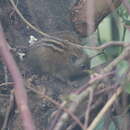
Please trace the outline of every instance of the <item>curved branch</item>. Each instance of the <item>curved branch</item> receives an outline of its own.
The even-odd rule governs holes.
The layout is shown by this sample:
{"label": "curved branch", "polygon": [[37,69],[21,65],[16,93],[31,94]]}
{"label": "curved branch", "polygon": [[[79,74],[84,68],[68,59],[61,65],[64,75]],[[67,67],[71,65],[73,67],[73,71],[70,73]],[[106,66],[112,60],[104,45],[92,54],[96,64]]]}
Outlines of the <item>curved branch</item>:
{"label": "curved branch", "polygon": [[12,78],[14,82],[15,92],[15,97],[18,108],[20,112],[21,117],[23,122],[23,126],[25,130],[35,130],[35,128],[34,124],[32,120],[31,114],[28,106],[27,97],[26,91],[23,83],[22,77],[12,56],[9,50],[9,48],[6,40],[5,39],[3,31],[1,24],[0,22],[0,54],[2,57],[2,58],[7,66],[7,67],[11,74]]}

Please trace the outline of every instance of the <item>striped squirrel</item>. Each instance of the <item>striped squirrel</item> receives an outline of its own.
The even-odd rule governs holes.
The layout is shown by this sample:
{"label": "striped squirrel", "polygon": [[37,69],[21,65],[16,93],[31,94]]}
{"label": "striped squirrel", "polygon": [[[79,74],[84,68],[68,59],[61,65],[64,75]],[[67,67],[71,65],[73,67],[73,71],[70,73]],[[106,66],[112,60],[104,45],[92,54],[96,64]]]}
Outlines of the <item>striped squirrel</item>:
{"label": "striped squirrel", "polygon": [[86,70],[90,68],[90,61],[88,55],[85,54],[83,50],[83,49],[77,47],[63,42],[54,42],[53,40],[43,39],[45,40],[41,40],[36,44],[32,45],[29,50],[26,58],[26,62],[29,67],[31,67],[32,71],[37,74],[40,75],[46,74],[62,80],[72,80],[76,78],[78,76],[86,75],[86,72],[83,70]]}

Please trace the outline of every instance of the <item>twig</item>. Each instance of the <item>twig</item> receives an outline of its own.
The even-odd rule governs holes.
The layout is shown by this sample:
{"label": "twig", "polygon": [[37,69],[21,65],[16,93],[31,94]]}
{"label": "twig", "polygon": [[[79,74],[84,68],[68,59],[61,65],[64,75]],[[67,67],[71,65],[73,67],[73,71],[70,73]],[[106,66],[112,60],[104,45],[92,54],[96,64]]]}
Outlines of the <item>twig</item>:
{"label": "twig", "polygon": [[98,114],[94,120],[90,125],[88,128],[88,129],[85,130],[94,130],[94,129],[97,125],[104,115],[109,109],[112,105],[117,99],[120,94],[121,94],[123,90],[121,87],[117,89],[117,90],[113,95],[107,102],[103,108],[100,112],[99,114],[98,112]]}
{"label": "twig", "polygon": [[118,41],[111,41],[101,45],[102,46],[86,46],[88,45],[83,46],[79,44],[76,44],[72,42],[65,40],[57,38],[59,39],[55,38],[57,37],[50,36],[50,38],[43,38],[34,44],[37,45],[40,43],[45,42],[53,42],[58,44],[62,44],[63,43],[68,44],[74,46],[78,48],[87,49],[96,50],[100,50],[100,51],[108,47],[113,46],[120,46],[125,47],[130,46],[130,44],[126,42]]}
{"label": "twig", "polygon": [[[49,125],[48,130],[56,129],[55,128],[55,126],[58,121],[60,116],[61,116],[62,112],[62,110],[61,109],[57,110],[57,111],[55,115],[55,117]],[[65,100],[61,105],[63,108],[66,103]]]}
{"label": "twig", "polygon": [[1,55],[3,59],[5,64],[6,64],[11,75],[14,82],[15,92],[15,96],[17,105],[20,112],[20,116],[21,116],[23,122],[23,126],[25,130],[35,130],[35,128],[32,118],[28,105],[28,103],[26,91],[24,86],[22,77],[16,64],[9,50],[7,42],[5,39],[3,31],[1,24],[0,25],[0,55]]}
{"label": "twig", "polygon": [[[97,99],[95,103],[91,106],[91,111],[97,107],[98,105],[102,103],[102,98],[101,97]],[[77,124],[78,123],[74,122],[71,124],[70,125],[66,130],[72,130]],[[84,116],[84,112],[81,116],[80,114],[80,118],[81,120]]]}
{"label": "twig", "polygon": [[25,23],[34,30],[40,34],[44,36],[49,37],[49,35],[48,34],[43,32],[34,26],[35,25],[29,24],[31,23],[27,21],[19,10],[15,4],[13,0],[10,0],[11,3],[17,13],[23,21]]}
{"label": "twig", "polygon": [[[69,112],[70,111],[74,113],[77,109],[77,108],[82,101],[87,98],[87,97],[89,93],[89,88],[88,88],[85,90],[80,94],[78,95],[77,93],[77,97],[75,94],[76,98],[72,99],[71,98],[71,102],[66,104],[66,106],[69,106],[68,110],[69,108]],[[63,113],[61,117],[60,116],[60,121],[58,125],[56,126],[56,130],[57,130],[61,129],[65,121],[69,120],[69,118],[68,113]],[[84,130],[84,127],[83,128]]]}
{"label": "twig", "polygon": [[90,90],[89,95],[88,103],[87,107],[88,105],[85,115],[85,119],[84,130],[86,130],[88,126],[89,117],[91,109],[91,107],[93,99],[93,88],[89,88],[89,92]]}
{"label": "twig", "polygon": [[[90,85],[90,88],[89,87],[80,93],[77,94],[75,93],[76,98],[72,100],[70,106],[68,102],[66,105],[70,107],[68,109],[70,110],[68,111],[75,112],[80,103],[85,99],[86,99],[89,93],[89,90],[91,87]],[[64,122],[61,123],[62,119],[63,121],[67,120],[68,120],[68,113],[66,113],[62,114],[62,116],[60,118],[60,122],[56,128],[56,130],[59,130],[64,123]],[[93,85],[93,89],[97,88],[96,87],[96,85]],[[85,84],[84,86],[86,87]]]}
{"label": "twig", "polygon": [[28,88],[32,91],[38,95],[42,98],[45,98],[46,99],[55,105],[60,109],[61,109],[67,113],[72,117],[72,119],[76,121],[79,126],[83,129],[85,127],[83,125],[77,117],[70,111],[61,105],[61,104],[54,100],[50,97],[44,94],[43,94],[30,86],[29,84],[27,87]]}
{"label": "twig", "polygon": [[10,85],[14,85],[14,82],[5,82],[7,83],[2,83],[1,82],[0,87]]}
{"label": "twig", "polygon": [[100,90],[94,93],[96,94],[93,95],[97,96],[101,94],[102,93],[114,90],[116,89],[116,88],[115,84],[114,86],[107,86]]}
{"label": "twig", "polygon": [[128,56],[130,50],[130,46],[129,46],[125,47],[125,48],[121,54],[116,58],[108,65],[103,69],[101,73],[103,73],[103,74],[111,71],[119,62],[127,56]]}
{"label": "twig", "polygon": [[10,100],[9,105],[7,109],[7,113],[6,111],[4,122],[1,130],[6,130],[8,126],[9,120],[12,114],[11,113],[15,114],[14,113],[14,108],[15,102],[14,95],[14,91],[12,91],[10,96]]}
{"label": "twig", "polygon": [[[109,73],[102,74],[98,74],[93,78],[90,79],[87,83],[82,86],[80,87],[82,88],[80,88],[74,92],[77,94],[80,94],[82,92],[91,85],[93,85],[96,81],[100,81],[105,78],[113,74],[115,72],[107,72]],[[92,76],[91,75],[91,77],[92,77]]]}

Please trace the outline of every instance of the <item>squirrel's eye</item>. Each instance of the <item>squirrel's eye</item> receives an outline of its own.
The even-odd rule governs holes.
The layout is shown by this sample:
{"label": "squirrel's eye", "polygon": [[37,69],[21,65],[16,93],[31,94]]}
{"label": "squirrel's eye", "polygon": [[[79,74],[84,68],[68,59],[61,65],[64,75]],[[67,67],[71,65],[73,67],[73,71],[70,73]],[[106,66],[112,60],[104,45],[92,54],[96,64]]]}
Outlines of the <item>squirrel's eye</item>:
{"label": "squirrel's eye", "polygon": [[86,69],[86,65],[83,64],[80,66],[82,70]]}
{"label": "squirrel's eye", "polygon": [[73,54],[70,58],[70,62],[73,63],[75,63],[77,61],[78,57],[74,55]]}

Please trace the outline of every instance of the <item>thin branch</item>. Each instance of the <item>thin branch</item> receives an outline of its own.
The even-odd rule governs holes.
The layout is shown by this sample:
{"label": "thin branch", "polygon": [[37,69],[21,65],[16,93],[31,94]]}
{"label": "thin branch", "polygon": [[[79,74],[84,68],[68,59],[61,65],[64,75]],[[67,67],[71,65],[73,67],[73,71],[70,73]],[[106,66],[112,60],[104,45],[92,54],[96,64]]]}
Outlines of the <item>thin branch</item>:
{"label": "thin branch", "polygon": [[[63,111],[63,110],[60,109],[58,110],[57,111],[54,118],[50,124],[49,125],[48,130],[56,129],[55,128],[57,122],[58,122],[61,115]],[[64,101],[61,105],[63,108],[66,103],[66,101]]]}
{"label": "thin branch", "polygon": [[25,130],[35,130],[35,128],[32,118],[28,105],[27,96],[26,91],[24,86],[22,77],[12,56],[9,50],[7,41],[5,39],[3,31],[1,24],[0,25],[0,56],[1,54],[3,61],[4,59],[4,62],[7,66],[9,71],[11,74],[12,78],[14,82],[15,92],[15,96],[17,105],[20,112],[20,116],[21,116],[23,122],[23,126]]}
{"label": "thin branch", "polygon": [[109,42],[108,42],[104,44],[103,44],[100,46],[96,47],[92,47],[84,46],[84,48],[89,49],[98,50],[102,50],[108,47],[113,46],[120,46],[124,47],[129,46],[129,43],[125,42],[120,41],[122,42],[118,41],[111,41]]}
{"label": "thin branch", "polygon": [[14,85],[14,82],[5,82],[7,83],[2,83],[1,82],[0,87],[10,85]]}
{"label": "thin branch", "polygon": [[[77,109],[80,103],[85,99],[86,99],[89,93],[89,88],[87,88],[87,89],[82,92],[82,93],[78,95],[79,94],[75,95],[77,97],[73,99],[72,98],[70,102],[66,103],[66,106],[69,106],[68,110],[74,113]],[[60,118],[60,123],[57,125],[56,130],[57,130],[61,129],[65,121],[69,120],[69,118],[68,113],[63,113],[61,117]],[[83,128],[84,130],[84,127]]]}
{"label": "thin branch", "polygon": [[107,102],[103,108],[98,114],[96,118],[94,120],[90,125],[88,128],[88,129],[85,130],[94,130],[94,129],[102,118],[109,109],[117,99],[120,94],[121,94],[123,90],[124,89],[120,87],[120,88],[117,89],[117,90],[113,95]]}
{"label": "thin branch", "polygon": [[[91,108],[91,111],[97,107],[98,105],[102,103],[102,97],[101,97],[97,99],[96,102],[95,101]],[[70,130],[74,129],[74,128],[77,124],[78,123],[74,122],[71,124],[70,125],[66,130]],[[81,120],[84,116],[84,114],[81,114],[80,117]]]}
{"label": "thin branch", "polygon": [[15,4],[13,0],[10,0],[11,3],[13,7],[21,19],[22,19],[25,24],[26,24],[31,28],[43,36],[49,37],[49,35],[48,34],[43,32],[34,26],[35,25],[29,24],[31,23],[24,18],[24,17]]}
{"label": "thin branch", "polygon": [[[7,113],[6,111],[4,122],[1,130],[4,130],[8,129],[8,125],[10,117],[11,117],[11,113],[15,114],[14,113],[14,109],[15,101],[14,95],[14,91],[11,91],[10,99],[8,108],[7,109]],[[12,111],[13,111],[13,112],[12,113]]]}
{"label": "thin branch", "polygon": [[96,81],[100,81],[105,78],[115,73],[113,72],[107,72],[109,73],[100,74],[96,74],[96,76],[93,76],[95,77],[91,76],[92,77],[94,77],[89,80],[90,81],[85,82],[87,83],[82,86],[80,87],[82,88],[80,88],[73,93],[78,94],[82,93],[86,88],[92,87],[90,86],[93,85]]}
{"label": "thin branch", "polygon": [[103,69],[101,73],[104,73],[102,74],[109,72],[122,60],[127,56],[128,56],[128,55],[130,51],[130,46],[126,47],[125,48],[121,54],[116,58],[108,65]]}
{"label": "thin branch", "polygon": [[104,88],[96,92],[95,92],[94,96],[96,96],[100,95],[105,92],[114,91],[116,88],[115,84],[114,86],[104,86]]}
{"label": "thin branch", "polygon": [[100,51],[108,47],[115,46],[122,46],[123,47],[130,46],[130,44],[126,42],[118,41],[111,41],[101,45],[102,46],[89,46],[85,45],[85,46],[78,44],[76,44],[72,42],[65,40],[57,38],[59,39],[55,38],[57,37],[50,36],[49,38],[43,38],[40,40],[36,42],[35,41],[35,45],[38,46],[39,43],[46,42],[53,42],[58,44],[62,44],[63,43],[68,44],[74,46],[78,48],[87,49],[96,50],[100,50]]}
{"label": "thin branch", "polygon": [[76,121],[79,126],[83,129],[85,127],[83,125],[80,121],[71,111],[66,108],[62,106],[63,105],[59,103],[50,97],[38,91],[30,86],[30,82],[27,87],[28,88],[32,91],[38,95],[42,98],[44,98],[49,101],[55,105],[60,109],[64,111],[69,114],[72,118],[72,119]]}
{"label": "thin branch", "polygon": [[88,103],[87,107],[88,105],[85,115],[85,119],[84,130],[86,130],[88,126],[89,119],[91,108],[92,103],[93,99],[93,94],[94,96],[93,92],[93,88],[89,88],[89,92],[90,90],[89,95]]}

